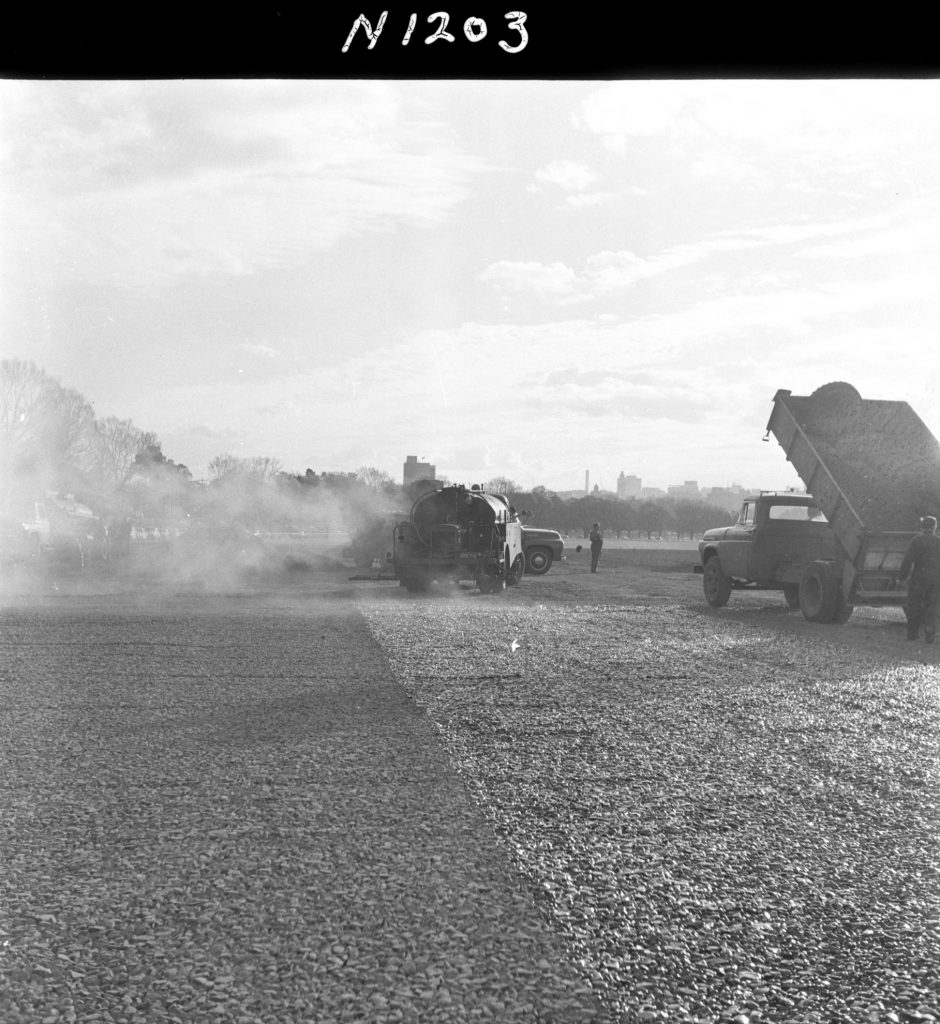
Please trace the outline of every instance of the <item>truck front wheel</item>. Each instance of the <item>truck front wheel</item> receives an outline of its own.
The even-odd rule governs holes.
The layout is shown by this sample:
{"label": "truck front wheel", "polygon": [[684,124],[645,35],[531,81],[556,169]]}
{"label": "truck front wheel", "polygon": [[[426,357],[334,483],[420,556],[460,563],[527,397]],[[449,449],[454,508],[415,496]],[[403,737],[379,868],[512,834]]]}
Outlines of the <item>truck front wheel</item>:
{"label": "truck front wheel", "polygon": [[552,553],[549,549],[541,547],[535,547],[528,550],[525,555],[525,572],[534,575],[541,575],[547,573],[551,567],[553,559]]}
{"label": "truck front wheel", "polygon": [[709,605],[713,607],[722,607],[728,603],[732,587],[731,579],[722,570],[719,555],[712,555],[707,560],[704,567],[703,586],[705,596]]}
{"label": "truck front wheel", "polygon": [[519,584],[524,573],[525,567],[525,560],[523,554],[517,555],[509,569],[506,579],[507,584],[511,586],[515,586]]}
{"label": "truck front wheel", "polygon": [[806,566],[799,587],[799,602],[802,613],[808,621],[820,623],[831,623],[836,615],[841,596],[839,585],[831,566],[823,561]]}

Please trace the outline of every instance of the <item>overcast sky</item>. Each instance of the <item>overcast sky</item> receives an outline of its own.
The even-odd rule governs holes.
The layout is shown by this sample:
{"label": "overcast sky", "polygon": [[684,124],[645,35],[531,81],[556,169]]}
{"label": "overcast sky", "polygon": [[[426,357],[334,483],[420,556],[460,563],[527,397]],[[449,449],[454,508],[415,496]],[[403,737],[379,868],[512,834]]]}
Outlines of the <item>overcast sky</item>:
{"label": "overcast sky", "polygon": [[905,399],[940,436],[938,328],[940,315],[940,81],[202,81],[6,81],[0,83],[0,345],[4,358],[30,359],[93,402],[97,415],[127,418],[160,436],[165,454],[201,475],[217,453],[275,457],[291,472],[382,468],[399,480],[407,453],[429,460],[454,483],[501,476],[562,491],[593,483],[612,489],[621,470],[657,487],[695,478],[702,485],[788,486],[797,482],[778,445],[760,443],[777,388],[804,395],[830,380],[849,380],[866,398]]}

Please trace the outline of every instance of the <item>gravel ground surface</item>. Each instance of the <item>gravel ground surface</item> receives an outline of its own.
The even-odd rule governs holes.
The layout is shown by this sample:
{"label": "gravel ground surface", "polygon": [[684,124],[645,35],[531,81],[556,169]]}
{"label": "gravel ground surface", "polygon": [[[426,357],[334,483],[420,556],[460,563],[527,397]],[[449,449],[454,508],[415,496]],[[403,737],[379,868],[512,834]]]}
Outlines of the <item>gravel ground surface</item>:
{"label": "gravel ground surface", "polygon": [[428,722],[395,681],[361,617],[349,606],[307,605],[302,615],[221,608],[133,611],[72,608],[9,610],[2,619],[2,878],[0,882],[0,1019],[7,1022],[300,1021],[592,1021],[603,1011],[495,843],[491,829],[450,767]]}
{"label": "gravel ground surface", "polygon": [[726,610],[707,609],[698,577],[626,566],[608,552],[596,577],[576,558],[500,597],[457,588],[418,599],[389,584],[352,586],[339,571],[228,593],[141,601],[112,583],[56,584],[7,601],[0,622],[2,870],[0,877],[0,1019],[7,1021],[295,1021],[392,1020],[901,1022],[940,1019],[940,865],[937,858],[940,660],[932,647],[906,642],[899,611],[857,611],[846,627],[811,625],[774,595],[735,594]]}

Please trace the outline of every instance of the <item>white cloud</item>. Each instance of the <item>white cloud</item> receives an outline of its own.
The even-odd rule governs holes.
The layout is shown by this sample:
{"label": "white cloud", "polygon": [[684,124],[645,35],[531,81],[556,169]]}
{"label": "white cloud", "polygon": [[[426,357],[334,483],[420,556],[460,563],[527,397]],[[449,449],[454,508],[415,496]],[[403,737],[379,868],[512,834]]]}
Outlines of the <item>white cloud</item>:
{"label": "white cloud", "polygon": [[583,270],[579,272],[561,263],[541,264],[532,261],[524,262],[501,261],[487,267],[481,275],[481,280],[494,284],[502,290],[512,292],[532,291],[540,298],[552,298],[562,305],[591,301],[615,292],[624,291],[639,281],[701,260],[711,251],[753,243],[736,243],[719,239],[710,243],[680,247],[649,258],[641,258],[631,251],[602,252],[588,256]]}
{"label": "white cloud", "polygon": [[581,209],[610,204],[623,197],[619,194],[614,192],[597,191],[597,192],[576,193],[565,197],[565,204],[576,209]]}
{"label": "white cloud", "polygon": [[586,165],[576,160],[556,160],[544,167],[537,169],[535,173],[535,180],[541,186],[551,186],[567,191],[582,192],[596,180],[596,174]]}
{"label": "white cloud", "polygon": [[242,343],[237,347],[242,351],[244,351],[252,355],[256,355],[270,359],[277,358],[279,354],[277,350],[267,345],[261,344]]}
{"label": "white cloud", "polygon": [[[768,224],[726,232],[644,256],[628,250],[598,252],[588,256],[580,270],[558,262],[551,263],[500,261],[487,267],[480,279],[507,293],[533,292],[539,299],[552,299],[561,306],[600,300],[626,291],[642,280],[703,264],[705,276],[718,274],[720,280],[733,272],[731,266],[715,262],[720,258],[733,259],[738,253],[750,253],[749,264],[737,272],[740,280],[781,280],[798,275],[818,277],[818,268],[807,268],[806,261],[877,258],[891,264],[876,283],[865,281],[857,291],[860,300],[867,308],[875,296],[883,297],[889,291],[909,296],[930,294],[922,278],[935,274],[940,266],[940,207],[924,201],[911,201],[892,211],[866,217],[784,224]],[[768,261],[774,270],[753,276],[752,267]],[[835,270],[826,273],[827,280],[836,274]]]}
{"label": "white cloud", "polygon": [[940,102],[940,80],[728,81],[608,82],[584,98],[574,123],[610,152],[621,156],[638,181],[655,190],[687,187],[690,182],[739,188],[773,197],[803,194],[830,201],[834,196],[863,198],[875,192],[931,193],[940,167],[940,123],[933,114]]}
{"label": "white cloud", "polygon": [[694,142],[710,138],[758,143],[777,151],[801,151],[853,159],[880,150],[888,140],[913,141],[928,127],[932,144],[938,141],[938,128],[930,116],[940,98],[940,83],[934,80],[740,80],[684,81],[628,81],[607,83],[583,99],[576,121],[580,127],[601,137],[610,148],[625,153],[629,140],[661,136]]}
{"label": "white cloud", "polygon": [[[467,193],[469,183],[484,164],[440,139],[436,124],[406,117],[394,86],[384,83],[259,83],[186,82],[0,84],[0,94],[11,101],[3,124],[6,191],[0,196],[8,250],[16,250],[25,271],[42,280],[54,265],[58,280],[126,281],[138,286],[195,275],[238,275],[272,267],[296,266],[346,236],[407,224],[430,226],[444,223]],[[71,254],[67,261],[55,262],[62,251]]]}
{"label": "white cloud", "polygon": [[500,261],[487,267],[480,275],[480,280],[488,283],[492,282],[502,289],[508,291],[524,291],[531,292],[542,298],[551,296],[557,299],[575,294],[578,284],[576,272],[562,263],[543,264],[533,261]]}

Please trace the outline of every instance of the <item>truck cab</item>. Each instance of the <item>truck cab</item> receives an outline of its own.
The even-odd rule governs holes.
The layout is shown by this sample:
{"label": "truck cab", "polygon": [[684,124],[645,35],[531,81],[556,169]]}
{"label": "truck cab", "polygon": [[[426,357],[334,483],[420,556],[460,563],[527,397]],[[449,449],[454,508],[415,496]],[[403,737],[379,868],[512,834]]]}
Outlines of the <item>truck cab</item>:
{"label": "truck cab", "polygon": [[46,492],[44,500],[33,502],[26,508],[21,524],[27,546],[33,555],[38,556],[47,552],[78,553],[84,562],[84,548],[93,542],[99,529],[100,520],[88,506],[75,500],[73,495],[60,495],[55,492]]}
{"label": "truck cab", "polygon": [[703,586],[706,599],[713,607],[725,606],[733,589],[765,589],[782,591],[791,607],[799,606],[799,585],[808,563],[836,557],[836,541],[825,516],[812,496],[793,492],[761,492],[745,497],[735,524],[706,531],[699,545],[699,564],[695,570],[703,574]]}

